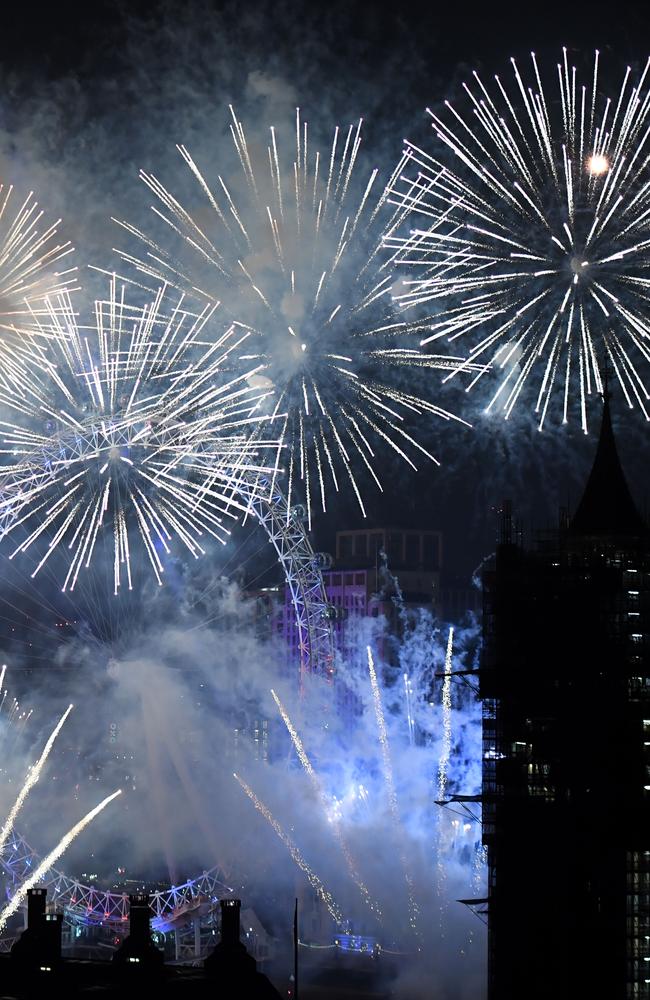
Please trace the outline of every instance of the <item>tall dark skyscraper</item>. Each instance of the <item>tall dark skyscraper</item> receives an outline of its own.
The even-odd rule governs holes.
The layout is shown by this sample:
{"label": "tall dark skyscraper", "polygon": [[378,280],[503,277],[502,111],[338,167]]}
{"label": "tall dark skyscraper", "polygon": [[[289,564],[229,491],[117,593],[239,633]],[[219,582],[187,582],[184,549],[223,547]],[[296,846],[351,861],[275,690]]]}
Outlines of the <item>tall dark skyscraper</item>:
{"label": "tall dark skyscraper", "polygon": [[484,645],[480,682],[484,711],[483,812],[489,871],[488,908],[489,999],[572,997],[650,998],[650,537],[630,494],[617,452],[606,395],[596,458],[581,501],[573,518],[564,517],[557,531],[539,537],[531,549],[524,548],[506,512],[494,563],[484,579]]}

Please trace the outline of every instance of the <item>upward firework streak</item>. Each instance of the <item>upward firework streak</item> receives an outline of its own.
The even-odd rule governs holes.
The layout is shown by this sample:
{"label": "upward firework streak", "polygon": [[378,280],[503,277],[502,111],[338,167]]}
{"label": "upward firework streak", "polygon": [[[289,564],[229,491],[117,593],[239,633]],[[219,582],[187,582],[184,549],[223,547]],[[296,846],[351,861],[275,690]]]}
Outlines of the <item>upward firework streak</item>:
{"label": "upward firework streak", "polygon": [[[368,645],[367,650],[368,666],[380,744],[382,753],[384,773],[392,817],[399,835],[401,825],[387,731],[384,716],[381,695],[371,650]],[[415,898],[413,880],[408,867],[406,856],[402,851],[400,858],[404,873],[409,899],[409,912],[411,928],[419,938],[419,933],[417,924],[418,908]]]}
{"label": "upward firework streak", "polygon": [[340,924],[342,917],[341,911],[332,896],[304,859],[298,848],[285,832],[266,806],[255,794],[248,784],[239,776],[233,772],[233,776],[258,811],[262,814],[272,827],[279,838],[288,849],[293,860],[303,872],[314,889],[326,905],[334,921]]}
{"label": "upward firework streak", "polygon": [[169,305],[163,288],[142,309],[126,302],[124,288],[111,280],[109,300],[96,302],[96,322],[89,331],[79,327],[67,296],[22,340],[19,348],[0,347],[0,403],[17,414],[16,422],[0,421],[4,452],[12,463],[0,468],[0,538],[24,524],[25,534],[9,558],[47,540],[32,576],[57,552],[69,552],[61,589],[73,590],[81,570],[90,566],[105,520],[109,521],[113,553],[114,593],[125,583],[132,589],[131,557],[134,527],[159,584],[163,571],[162,550],[168,554],[174,537],[197,559],[208,535],[222,542],[228,537],[228,521],[247,508],[236,499],[237,484],[245,477],[272,470],[259,465],[256,456],[266,443],[250,431],[268,419],[256,412],[268,391],[248,387],[245,375],[223,375],[230,354],[240,350],[248,332],[232,325],[206,344],[201,332],[215,310],[208,306],[199,316],[185,311],[182,297]]}
{"label": "upward firework streak", "polygon": [[[416,274],[401,299],[402,305],[432,304],[435,308],[425,343],[464,338],[473,344],[467,359],[448,379],[472,364],[484,363],[468,387],[493,367],[501,370],[501,380],[487,409],[500,408],[507,419],[526,385],[534,387],[535,410],[542,430],[552,398],[559,398],[565,423],[573,396],[578,396],[582,429],[587,432],[587,396],[602,391],[600,368],[609,361],[630,407],[636,401],[648,420],[648,390],[636,364],[650,361],[648,296],[650,257],[650,182],[646,171],[650,154],[650,91],[646,88],[650,59],[636,84],[629,68],[613,101],[598,94],[599,52],[585,86],[563,52],[553,95],[544,86],[534,53],[529,82],[512,59],[513,82],[496,79],[491,89],[475,73],[472,85],[465,84],[465,108],[447,103],[442,113],[430,112],[439,149],[432,155],[407,142],[400,177],[393,182],[392,200],[423,223],[405,239],[388,238],[387,243]],[[407,178],[409,166],[417,172]]]}
{"label": "upward firework streak", "polygon": [[[299,758],[310,780],[315,793],[319,800],[325,814],[329,815],[331,805],[326,796],[320,780],[315,772],[298,734],[283,704],[272,688],[271,693],[289,733]],[[381,912],[376,902],[373,901],[367,888],[358,872],[353,858],[343,833],[337,816],[333,816],[331,822],[337,841],[345,859],[350,876],[362,895],[364,901],[381,920]]]}
{"label": "upward firework streak", "polygon": [[121,794],[121,789],[116,791],[107,797],[89,812],[63,837],[55,848],[47,855],[36,869],[30,878],[23,882],[9,903],[0,913],[0,932],[4,929],[7,921],[18,909],[25,899],[29,890],[35,886],[47,873],[63,854],[78,835],[108,804]]}
{"label": "upward firework streak", "polygon": [[66,710],[48,739],[40,758],[30,769],[26,780],[0,831],[0,852],[4,848],[17,816],[33,786],[38,782],[44,765],[48,757],[56,739],[73,707],[71,703]]}
{"label": "upward firework streak", "polygon": [[30,192],[13,215],[13,207],[17,200],[12,188],[0,183],[0,327],[15,334],[26,324],[31,325],[33,312],[44,308],[45,299],[74,284],[76,268],[57,270],[62,265],[63,259],[74,250],[69,242],[56,242],[58,221],[42,230],[43,214]]}
{"label": "upward firework streak", "polygon": [[445,661],[445,673],[443,681],[442,697],[443,719],[443,734],[442,749],[439,760],[438,771],[438,799],[443,800],[446,796],[449,763],[451,755],[452,728],[451,723],[451,681],[454,628],[450,626]]}
{"label": "upward firework streak", "polygon": [[199,185],[202,202],[192,214],[151,174],[140,175],[162,205],[153,211],[167,223],[164,243],[124,222],[125,231],[144,242],[144,256],[121,255],[140,272],[193,291],[212,303],[219,301],[257,334],[241,358],[263,364],[262,383],[277,388],[274,416],[281,421],[280,440],[287,448],[288,498],[292,500],[298,481],[310,515],[314,501],[325,509],[327,494],[348,481],[365,515],[357,465],[381,487],[375,452],[376,443],[387,446],[414,468],[413,454],[437,461],[406,428],[406,420],[428,414],[458,420],[442,408],[380,380],[382,372],[396,365],[449,367],[454,361],[420,353],[399,340],[422,323],[395,322],[390,294],[395,278],[388,263],[381,265],[377,257],[383,225],[389,233],[400,222],[401,210],[384,218],[385,192],[380,191],[376,169],[358,189],[353,174],[361,142],[361,121],[342,132],[337,127],[328,155],[312,154],[308,129],[297,111],[294,150],[287,160],[282,154],[272,127],[267,159],[260,166],[233,111],[231,133],[243,176],[229,183],[220,175],[212,187],[185,146],[177,147]]}
{"label": "upward firework streak", "polygon": [[[451,716],[451,681],[454,629],[450,626],[445,659],[445,666],[442,693],[442,710],[443,734],[441,751],[438,764],[437,787],[437,797],[439,802],[444,801],[447,790],[449,765],[451,754],[452,733]],[[445,895],[446,869],[443,856],[443,824],[448,824],[446,812],[439,818],[438,825],[437,861],[438,879],[438,896],[442,900],[440,908],[441,930],[443,929],[443,922],[446,906]]]}

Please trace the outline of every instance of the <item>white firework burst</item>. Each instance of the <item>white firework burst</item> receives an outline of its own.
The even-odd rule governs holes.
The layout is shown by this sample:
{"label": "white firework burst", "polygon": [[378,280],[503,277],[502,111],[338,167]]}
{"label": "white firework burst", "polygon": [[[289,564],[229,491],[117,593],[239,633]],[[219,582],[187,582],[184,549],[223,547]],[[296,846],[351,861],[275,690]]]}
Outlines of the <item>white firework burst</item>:
{"label": "white firework burst", "polygon": [[226,541],[229,521],[248,508],[237,499],[238,483],[271,471],[256,458],[266,446],[258,430],[268,418],[258,412],[268,392],[247,385],[255,369],[233,376],[225,372],[231,352],[240,350],[249,332],[230,325],[207,343],[202,336],[206,323],[213,320],[214,307],[208,306],[198,315],[187,311],[182,295],[169,302],[168,290],[159,289],[153,300],[141,307],[127,302],[124,286],[112,278],[109,298],[95,302],[95,323],[79,327],[70,297],[63,293],[46,316],[33,316],[34,331],[25,333],[18,345],[1,344],[0,394],[2,449],[5,461],[0,470],[0,538],[21,528],[20,539],[9,558],[40,544],[32,577],[56,554],[66,553],[62,590],[73,590],[81,570],[90,567],[100,536],[107,532],[112,540],[114,593],[125,583],[132,589],[131,562],[134,536],[143,547],[159,584],[172,541],[178,541],[197,559],[208,537]]}
{"label": "white firework burst", "polygon": [[120,256],[143,275],[166,281],[211,303],[218,303],[255,333],[240,361],[263,365],[256,384],[276,388],[274,418],[284,411],[280,431],[289,500],[297,493],[306,499],[310,519],[314,501],[325,510],[328,492],[350,486],[365,514],[358,472],[363,469],[382,489],[376,446],[388,448],[414,468],[416,457],[437,461],[409,428],[419,417],[433,415],[448,420],[457,418],[432,402],[409,391],[394,377],[402,366],[449,367],[454,359],[443,359],[412,349],[409,335],[422,324],[394,317],[392,293],[396,278],[390,262],[381,262],[382,235],[400,223],[401,210],[391,216],[375,169],[359,186],[354,173],[361,142],[361,121],[335,133],[326,155],[312,149],[307,125],[296,112],[295,143],[286,157],[273,127],[260,166],[260,151],[248,142],[241,122],[232,114],[231,132],[240,173],[228,181],[218,173],[213,184],[183,145],[177,148],[194,178],[201,202],[190,211],[152,174],[140,175],[159,201],[153,212],[167,224],[160,239],[124,222],[120,224],[146,248],[139,255],[123,251]]}
{"label": "white firework burst", "polygon": [[650,60],[636,81],[629,67],[613,99],[600,95],[598,51],[585,84],[564,50],[551,87],[531,53],[530,79],[512,59],[512,79],[485,84],[476,72],[461,101],[430,112],[436,142],[431,152],[408,143],[392,188],[391,201],[410,213],[410,234],[388,238],[387,244],[413,275],[400,299],[402,306],[428,306],[431,328],[421,343],[468,342],[467,362],[446,378],[454,377],[475,363],[482,366],[469,382],[468,389],[488,372],[498,371],[501,378],[489,405],[509,417],[525,386],[530,388],[541,430],[553,399],[557,400],[565,423],[575,400],[586,433],[588,396],[602,392],[601,373],[604,365],[612,369],[630,406],[636,403],[649,419],[646,363],[650,360],[650,91],[647,84]]}

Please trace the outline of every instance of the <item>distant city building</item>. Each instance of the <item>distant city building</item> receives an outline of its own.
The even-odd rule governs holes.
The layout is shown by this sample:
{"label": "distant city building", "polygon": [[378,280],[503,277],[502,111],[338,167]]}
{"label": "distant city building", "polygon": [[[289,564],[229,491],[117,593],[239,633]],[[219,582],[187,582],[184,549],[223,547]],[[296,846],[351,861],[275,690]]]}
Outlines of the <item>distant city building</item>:
{"label": "distant city building", "polygon": [[595,461],[577,513],[527,550],[513,532],[508,511],[504,514],[501,539],[492,566],[484,573],[484,644],[479,690],[484,703],[483,837],[488,857],[488,967],[490,1000],[546,1000],[554,996],[625,998],[650,998],[650,544],[648,532],[632,501],[617,454],[607,398]]}

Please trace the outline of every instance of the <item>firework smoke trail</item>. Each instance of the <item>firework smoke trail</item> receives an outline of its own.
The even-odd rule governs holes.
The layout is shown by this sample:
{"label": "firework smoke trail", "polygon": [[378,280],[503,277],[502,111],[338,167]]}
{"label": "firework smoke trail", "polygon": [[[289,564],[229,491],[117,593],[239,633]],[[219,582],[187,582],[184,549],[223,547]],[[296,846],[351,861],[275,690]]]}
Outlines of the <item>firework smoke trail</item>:
{"label": "firework smoke trail", "polygon": [[390,292],[395,279],[389,262],[379,256],[383,235],[397,228],[405,211],[401,208],[391,215],[375,168],[358,189],[354,172],[361,144],[361,120],[344,131],[336,128],[330,150],[325,154],[313,149],[307,125],[296,110],[295,145],[286,157],[271,127],[267,158],[260,165],[232,108],[231,133],[241,175],[228,182],[220,174],[212,187],[185,146],[176,147],[196,180],[197,208],[186,207],[153,175],[141,172],[142,180],[158,200],[156,224],[166,223],[162,240],[125,222],[118,224],[144,248],[139,255],[120,250],[121,258],[145,280],[166,281],[211,303],[219,302],[256,334],[241,359],[261,364],[261,384],[273,385],[278,393],[272,415],[280,422],[279,438],[285,449],[288,501],[305,500],[310,524],[314,504],[326,509],[329,492],[350,487],[365,517],[359,469],[382,489],[375,447],[388,448],[415,469],[414,456],[438,463],[407,429],[406,417],[435,416],[447,421],[460,419],[430,401],[406,392],[383,380],[394,366],[449,367],[453,360],[415,351],[408,335],[425,328],[420,322],[396,321]]}
{"label": "firework smoke trail", "polygon": [[497,75],[491,88],[474,72],[472,84],[464,84],[463,106],[445,102],[444,112],[429,112],[437,143],[435,156],[407,142],[401,171],[392,184],[391,201],[412,214],[410,236],[390,236],[385,244],[415,275],[400,298],[402,306],[431,304],[430,330],[421,343],[469,341],[467,361],[446,377],[453,378],[472,364],[483,364],[468,384],[468,390],[491,369],[499,372],[499,383],[486,410],[499,409],[507,419],[527,385],[542,429],[552,400],[556,400],[566,424],[571,407],[579,408],[581,427],[587,433],[587,400],[602,391],[601,371],[611,366],[629,407],[637,404],[648,420],[648,378],[640,370],[650,359],[650,318],[647,271],[650,264],[650,182],[646,176],[650,145],[650,58],[634,84],[629,67],[613,100],[599,94],[599,52],[587,82],[582,86],[564,48],[555,79],[558,101],[549,91],[533,53],[529,80],[512,59],[512,83]]}
{"label": "firework smoke trail", "polygon": [[57,724],[47,741],[39,759],[29,770],[27,778],[14,803],[0,831],[0,852],[2,851],[10,834],[17,816],[32,788],[39,780],[43,767],[47,760],[58,735],[73,708],[73,704],[70,704]]}
{"label": "firework smoke trail", "polygon": [[[368,666],[375,713],[383,761],[384,775],[391,814],[397,831],[400,843],[402,843],[401,826],[389,744],[380,691],[370,645],[367,649]],[[409,902],[409,922],[414,933],[419,939],[420,935],[417,923],[419,910],[415,899],[413,879],[408,866],[406,856],[402,850],[400,857],[407,887]]]}
{"label": "firework smoke trail", "polygon": [[238,484],[252,476],[261,489],[261,474],[273,471],[257,458],[268,443],[253,431],[269,419],[256,411],[269,392],[247,386],[247,373],[223,375],[231,354],[239,350],[249,333],[231,324],[209,342],[203,339],[204,326],[213,319],[214,306],[194,315],[185,308],[183,296],[169,303],[163,288],[142,309],[126,301],[124,287],[111,278],[109,298],[95,303],[95,322],[88,332],[79,327],[69,297],[64,294],[45,319],[34,316],[36,330],[23,338],[20,349],[0,344],[0,402],[18,415],[17,422],[1,421],[0,428],[7,463],[0,470],[0,538],[25,523],[28,533],[8,558],[24,553],[38,540],[45,550],[31,576],[35,576],[55,552],[70,552],[61,589],[73,591],[81,571],[89,568],[106,519],[114,548],[114,592],[133,587],[131,567],[135,535],[159,584],[164,570],[162,551],[169,555],[172,540],[184,546],[195,559],[204,553],[208,537],[225,544],[230,533],[227,524],[248,508],[237,499]]}
{"label": "firework smoke trail", "polygon": [[8,904],[0,913],[0,932],[4,929],[7,921],[17,910],[26,897],[29,890],[36,885],[47,873],[72,843],[79,833],[112,801],[121,794],[121,788],[107,797],[89,812],[62,838],[58,844],[45,858],[29,878],[23,882]]}
{"label": "firework smoke trail", "polygon": [[[451,754],[452,732],[451,713],[452,709],[451,700],[451,690],[454,629],[452,625],[449,630],[446,652],[442,693],[442,719],[443,725],[442,746],[438,764],[437,785],[437,802],[443,802],[446,798],[448,779],[448,771]],[[443,931],[444,915],[447,908],[447,902],[445,892],[447,876],[445,864],[443,859],[444,847],[444,832],[443,827],[448,826],[448,819],[445,812],[443,816],[439,816],[437,843],[437,893],[440,900],[440,924]]]}
{"label": "firework smoke trail", "polygon": [[2,689],[6,672],[7,668],[7,664],[3,664],[1,669],[0,672],[0,691],[2,691]]}
{"label": "firework smoke trail", "polygon": [[330,823],[341,851],[344,856],[350,877],[359,890],[366,904],[381,921],[382,915],[378,903],[371,898],[369,891],[360,876],[340,825],[339,817],[335,814],[331,816],[331,809],[319,777],[315,772],[298,734],[283,704],[275,691],[271,688],[271,693],[288,731],[302,765],[308,776],[325,815],[330,817]]}
{"label": "firework smoke trail", "polygon": [[31,191],[12,216],[12,211],[15,200],[13,186],[0,185],[0,327],[18,343],[21,329],[31,326],[34,311],[39,312],[44,308],[46,299],[67,288],[71,290],[76,280],[76,267],[71,267],[60,271],[55,269],[74,249],[69,242],[60,243],[55,240],[60,219],[39,231],[44,217]]}
{"label": "firework smoke trail", "polygon": [[313,888],[326,905],[332,917],[337,924],[341,924],[342,916],[340,908],[323,884],[304,859],[297,847],[285,832],[266,806],[255,794],[248,784],[238,775],[233,772],[234,777],[255,807],[264,817],[272,827],[281,841],[287,848],[297,866],[302,870]]}

